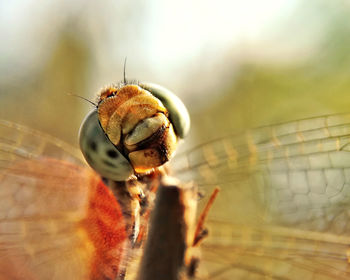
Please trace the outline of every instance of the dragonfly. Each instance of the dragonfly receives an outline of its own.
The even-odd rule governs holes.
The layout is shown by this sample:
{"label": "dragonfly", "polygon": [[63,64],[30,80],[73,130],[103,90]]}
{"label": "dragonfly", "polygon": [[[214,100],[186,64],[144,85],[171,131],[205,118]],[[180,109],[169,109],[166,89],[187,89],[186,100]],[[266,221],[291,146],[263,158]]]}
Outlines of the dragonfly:
{"label": "dragonfly", "polygon": [[[350,276],[349,253],[350,242],[348,220],[350,163],[347,159],[350,133],[350,114],[335,114],[261,127],[235,135],[228,135],[198,145],[172,158],[166,171],[183,182],[191,181],[207,194],[219,185],[221,193],[213,207],[207,223],[208,235],[201,245],[201,257],[196,279],[309,279],[346,279]],[[134,240],[139,231],[135,225],[136,216],[128,231],[123,216],[123,209],[97,173],[87,167],[79,151],[60,140],[29,128],[6,121],[0,121],[0,160],[1,164],[0,185],[0,279],[114,279],[127,251],[130,238]],[[106,96],[113,95],[113,91],[104,91]]]}

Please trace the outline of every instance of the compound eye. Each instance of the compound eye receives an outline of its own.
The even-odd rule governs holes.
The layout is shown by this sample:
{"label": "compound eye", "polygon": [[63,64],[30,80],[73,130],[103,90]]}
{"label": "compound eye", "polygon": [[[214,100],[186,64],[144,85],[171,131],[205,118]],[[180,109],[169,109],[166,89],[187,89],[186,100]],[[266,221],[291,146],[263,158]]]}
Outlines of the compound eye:
{"label": "compound eye", "polygon": [[97,110],[93,110],[85,118],[81,126],[79,134],[79,142],[82,153],[89,165],[98,173],[103,177],[116,181],[123,181],[128,179],[134,172],[130,163],[118,150],[110,141],[105,134],[99,123]]}
{"label": "compound eye", "polygon": [[173,93],[169,90],[159,85],[151,83],[143,82],[138,84],[140,87],[148,91],[162,102],[167,109],[169,113],[169,118],[174,127],[176,135],[180,138],[184,138],[188,134],[190,127],[190,119],[189,114],[185,106],[181,100]]}
{"label": "compound eye", "polygon": [[179,138],[184,138],[188,132],[190,124],[188,112],[181,100],[168,90],[160,86],[153,84],[143,83],[140,85],[133,84],[121,85],[112,95],[108,95],[105,99],[101,94],[97,110],[99,123],[103,131],[110,141],[128,160],[136,173],[146,173],[170,160],[176,149]]}

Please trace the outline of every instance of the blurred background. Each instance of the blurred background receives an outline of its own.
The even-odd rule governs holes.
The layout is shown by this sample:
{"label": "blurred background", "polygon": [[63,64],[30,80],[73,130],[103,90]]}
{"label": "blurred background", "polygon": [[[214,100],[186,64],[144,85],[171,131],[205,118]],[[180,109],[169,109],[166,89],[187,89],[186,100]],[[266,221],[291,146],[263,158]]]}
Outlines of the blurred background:
{"label": "blurred background", "polygon": [[350,86],[350,26],[348,21],[350,14],[350,5],[348,1],[300,0],[196,1],[166,1],[162,0],[142,1],[111,0],[101,1],[62,1],[52,0],[39,3],[32,0],[0,1],[0,118],[22,123],[49,133],[77,146],[77,134],[82,118],[92,108],[87,102],[68,95],[72,93],[93,100],[101,87],[122,79],[123,61],[127,56],[127,77],[161,84],[179,95],[189,108],[192,118],[193,134],[200,130],[200,137],[205,139],[255,126],[337,112],[349,111],[350,100],[348,93]]}

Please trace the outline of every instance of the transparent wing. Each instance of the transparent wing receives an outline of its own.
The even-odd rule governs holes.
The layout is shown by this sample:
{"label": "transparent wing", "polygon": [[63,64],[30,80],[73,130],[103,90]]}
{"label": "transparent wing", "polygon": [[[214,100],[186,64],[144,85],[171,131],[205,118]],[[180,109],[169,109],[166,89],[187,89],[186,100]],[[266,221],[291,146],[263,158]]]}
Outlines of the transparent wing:
{"label": "transparent wing", "polygon": [[30,129],[1,120],[0,125],[0,279],[114,279],[118,271],[118,266],[123,250],[123,243],[125,239],[125,227],[121,218],[121,212],[113,196],[100,181],[99,177],[88,168],[81,165],[82,162],[73,148],[57,139]]}
{"label": "transparent wing", "polygon": [[320,233],[313,231],[301,230],[295,227],[281,227],[269,225],[255,227],[249,226],[228,224],[211,221],[209,225],[209,231],[212,236],[202,245],[202,273],[199,279],[322,279],[348,279],[350,274],[348,261],[349,237],[343,235]]}
{"label": "transparent wing", "polygon": [[203,245],[203,266],[208,272],[204,279],[346,279],[350,276],[347,254],[350,238],[349,208],[350,202],[350,145],[350,114],[344,114],[326,116],[263,127],[238,135],[221,138],[204,144],[176,157],[174,175],[184,180],[192,179],[208,192],[214,186],[220,186],[222,191],[213,207],[209,224],[209,238]]}
{"label": "transparent wing", "polygon": [[82,165],[84,161],[79,150],[60,140],[51,136],[29,128],[24,126],[19,125],[9,121],[0,120],[0,160],[1,168],[6,167],[11,162],[19,159],[28,158],[48,157],[68,161],[77,164]]}

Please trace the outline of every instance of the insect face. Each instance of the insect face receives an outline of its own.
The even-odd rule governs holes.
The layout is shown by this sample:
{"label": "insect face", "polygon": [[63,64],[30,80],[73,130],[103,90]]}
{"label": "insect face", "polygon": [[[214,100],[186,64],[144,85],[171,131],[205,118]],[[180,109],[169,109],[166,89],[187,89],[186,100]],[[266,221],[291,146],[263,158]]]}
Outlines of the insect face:
{"label": "insect face", "polygon": [[[117,163],[120,158],[120,164],[126,160],[132,167],[136,173],[145,173],[164,164],[171,158],[175,151],[178,143],[178,140],[186,135],[189,129],[189,115],[183,103],[174,94],[158,85],[144,83],[139,85],[131,84],[107,87],[100,92],[97,109],[83,123],[80,135],[80,141],[83,153],[90,165],[95,169],[94,164],[101,160],[91,160],[94,146],[84,142],[87,142],[96,137],[94,143],[100,146],[97,142],[101,140],[106,150],[110,151],[109,159],[101,164],[107,165],[111,162]],[[119,180],[124,180],[130,176],[129,168],[125,168],[125,176],[120,176]],[[105,134],[111,145],[106,145],[103,133]],[[91,126],[95,128],[89,130],[94,131],[88,134],[86,128]],[[90,140],[84,140],[86,133]],[[93,123],[90,125],[86,124],[87,121]],[[103,169],[110,169],[106,165]]]}

